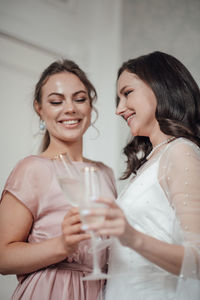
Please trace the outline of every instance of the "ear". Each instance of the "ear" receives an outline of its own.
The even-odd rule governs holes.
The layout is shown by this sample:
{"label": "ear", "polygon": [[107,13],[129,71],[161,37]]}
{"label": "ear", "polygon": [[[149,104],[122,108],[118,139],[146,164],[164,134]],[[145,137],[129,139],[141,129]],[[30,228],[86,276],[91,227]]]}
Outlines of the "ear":
{"label": "ear", "polygon": [[38,115],[41,117],[41,113],[42,107],[41,109],[41,104],[39,104],[35,99],[34,101],[34,108]]}

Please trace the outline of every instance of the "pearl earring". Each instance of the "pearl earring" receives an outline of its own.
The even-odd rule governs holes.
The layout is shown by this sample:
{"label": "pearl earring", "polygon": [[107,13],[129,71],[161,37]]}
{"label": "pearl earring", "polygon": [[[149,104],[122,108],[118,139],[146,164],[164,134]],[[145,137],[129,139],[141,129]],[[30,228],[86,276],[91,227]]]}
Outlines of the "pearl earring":
{"label": "pearl earring", "polygon": [[43,132],[46,128],[45,121],[41,119],[40,118],[39,127],[40,131]]}

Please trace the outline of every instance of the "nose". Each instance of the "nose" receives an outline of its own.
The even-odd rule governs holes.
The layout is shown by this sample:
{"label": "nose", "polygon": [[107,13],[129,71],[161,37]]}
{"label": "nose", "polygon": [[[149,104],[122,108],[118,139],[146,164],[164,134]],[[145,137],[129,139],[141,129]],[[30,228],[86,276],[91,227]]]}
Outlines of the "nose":
{"label": "nose", "polygon": [[70,99],[68,99],[64,101],[64,107],[63,105],[64,113],[74,113],[76,112],[76,108],[74,102]]}
{"label": "nose", "polygon": [[116,109],[116,115],[118,115],[122,116],[126,110],[125,100],[121,99],[120,99]]}

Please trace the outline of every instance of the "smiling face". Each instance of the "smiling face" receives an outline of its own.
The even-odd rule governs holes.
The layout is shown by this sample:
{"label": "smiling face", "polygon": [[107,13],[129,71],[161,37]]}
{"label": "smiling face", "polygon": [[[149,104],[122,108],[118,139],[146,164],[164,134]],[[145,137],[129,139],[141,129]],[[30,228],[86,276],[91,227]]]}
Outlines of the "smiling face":
{"label": "smiling face", "polygon": [[35,107],[41,118],[45,123],[50,136],[50,146],[54,145],[61,146],[67,143],[76,143],[80,144],[82,141],[82,136],[90,125],[91,115],[91,109],[92,111],[87,89],[81,81],[75,74],[68,72],[64,72],[56,74],[50,76],[42,88],[42,96],[41,105],[35,102]]}
{"label": "smiling face", "polygon": [[120,115],[126,120],[129,127],[133,136],[145,136],[150,137],[159,129],[158,123],[155,117],[155,114],[157,103],[155,96],[151,88],[135,74],[131,73],[127,71],[123,71],[118,80],[118,86],[117,88],[118,92],[118,96],[120,100],[117,107],[116,114]]}

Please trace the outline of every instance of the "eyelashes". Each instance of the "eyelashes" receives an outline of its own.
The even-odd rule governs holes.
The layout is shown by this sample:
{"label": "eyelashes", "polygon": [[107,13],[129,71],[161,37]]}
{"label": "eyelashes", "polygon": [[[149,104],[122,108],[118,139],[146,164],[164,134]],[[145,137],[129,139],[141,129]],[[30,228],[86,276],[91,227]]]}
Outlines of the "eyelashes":
{"label": "eyelashes", "polygon": [[49,102],[53,105],[58,105],[62,103],[62,101],[51,101]]}
{"label": "eyelashes", "polygon": [[132,91],[133,93],[133,90],[129,90],[124,92],[124,96],[127,97]]}
{"label": "eyelashes", "polygon": [[79,98],[81,99],[74,99],[75,102],[80,103],[84,102],[88,99],[84,98]]}
{"label": "eyelashes", "polygon": [[[87,98],[80,98],[78,99],[74,99],[73,101],[77,103],[82,103],[86,102]],[[63,101],[50,101],[51,104],[57,106],[57,105],[61,105],[63,102],[64,101],[65,101],[64,99]]]}

